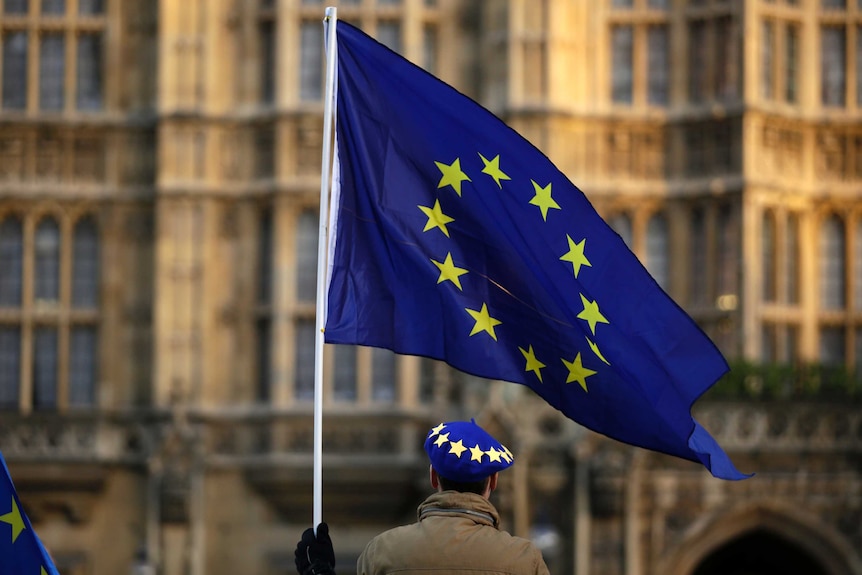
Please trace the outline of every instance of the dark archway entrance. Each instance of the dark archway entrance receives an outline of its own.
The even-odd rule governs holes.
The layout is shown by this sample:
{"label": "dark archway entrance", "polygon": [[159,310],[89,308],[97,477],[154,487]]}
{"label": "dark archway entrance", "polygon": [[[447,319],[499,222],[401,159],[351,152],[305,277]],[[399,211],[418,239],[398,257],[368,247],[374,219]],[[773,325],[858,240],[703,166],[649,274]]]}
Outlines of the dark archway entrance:
{"label": "dark archway entrance", "polygon": [[709,555],[694,570],[693,575],[828,575],[827,570],[815,560],[812,556],[792,542],[766,530],[758,529],[743,534],[722,546]]}

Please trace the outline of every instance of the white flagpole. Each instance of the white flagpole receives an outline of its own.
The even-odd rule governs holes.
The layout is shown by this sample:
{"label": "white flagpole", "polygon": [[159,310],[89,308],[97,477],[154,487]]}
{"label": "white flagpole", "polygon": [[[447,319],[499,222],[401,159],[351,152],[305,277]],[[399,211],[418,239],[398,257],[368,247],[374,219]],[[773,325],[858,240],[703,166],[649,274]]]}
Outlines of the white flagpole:
{"label": "white flagpole", "polygon": [[317,280],[315,348],[313,467],[313,525],[316,534],[317,527],[322,521],[322,459],[323,389],[323,363],[326,285],[328,226],[328,218],[331,166],[334,100],[337,57],[336,50],[336,36],[337,8],[328,6],[325,12],[324,25],[326,56],[325,97],[319,221],[319,234]]}

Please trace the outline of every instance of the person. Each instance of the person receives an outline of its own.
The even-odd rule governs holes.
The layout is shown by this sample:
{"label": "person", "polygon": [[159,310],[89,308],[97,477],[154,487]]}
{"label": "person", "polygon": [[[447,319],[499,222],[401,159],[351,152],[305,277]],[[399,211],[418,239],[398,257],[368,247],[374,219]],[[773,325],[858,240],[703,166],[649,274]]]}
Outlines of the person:
{"label": "person", "polygon": [[[433,572],[437,575],[548,575],[549,571],[538,548],[528,540],[510,535],[499,527],[499,514],[489,498],[498,485],[499,473],[515,463],[512,453],[472,420],[441,423],[430,430],[423,446],[430,459],[429,474],[431,487],[436,490],[419,505],[417,522],[388,530],[374,537],[367,545],[357,561],[357,575],[415,575]],[[334,575],[335,559],[327,524],[321,522],[316,535],[311,527],[305,531],[295,551],[297,571],[301,575]]]}

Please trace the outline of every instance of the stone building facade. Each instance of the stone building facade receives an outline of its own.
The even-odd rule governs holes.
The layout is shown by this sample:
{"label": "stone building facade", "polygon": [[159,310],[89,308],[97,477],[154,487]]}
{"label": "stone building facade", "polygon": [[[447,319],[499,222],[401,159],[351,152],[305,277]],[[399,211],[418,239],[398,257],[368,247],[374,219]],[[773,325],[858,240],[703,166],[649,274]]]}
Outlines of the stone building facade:
{"label": "stone building facade", "polygon": [[[348,572],[367,539],[382,529],[411,520],[428,486],[422,436],[438,420],[473,416],[500,437],[518,456],[496,496],[507,529],[541,544],[553,572],[580,575],[712,575],[726,572],[862,574],[862,420],[857,379],[862,346],[862,1],[843,0],[332,0],[344,18],[490,108],[544,151],[586,194],[666,290],[693,316],[730,359],[770,365],[821,365],[843,375],[836,386],[815,377],[767,395],[763,376],[751,375],[735,393],[711,395],[696,405],[697,416],[753,478],[734,484],[713,479],[698,466],[611,442],[580,428],[518,386],[469,378],[436,362],[335,345],[325,351],[324,517],[333,527],[340,572]],[[322,1],[305,0],[1,0],[0,5],[0,446],[32,521],[64,574],[291,574],[293,544],[311,520],[311,399],[323,82]]]}

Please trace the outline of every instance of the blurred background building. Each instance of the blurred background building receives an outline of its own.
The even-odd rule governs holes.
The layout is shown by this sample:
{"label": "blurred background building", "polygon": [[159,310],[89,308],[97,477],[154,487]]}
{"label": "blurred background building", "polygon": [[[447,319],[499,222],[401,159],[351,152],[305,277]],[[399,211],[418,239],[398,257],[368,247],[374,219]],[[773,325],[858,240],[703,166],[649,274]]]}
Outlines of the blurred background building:
{"label": "blurred background building", "polygon": [[[586,194],[662,285],[703,326],[735,368],[696,408],[697,416],[753,478],[736,484],[713,479],[700,466],[611,442],[568,421],[519,386],[470,378],[436,362],[365,348],[330,346],[326,351],[324,518],[332,525],[340,573],[348,573],[367,540],[380,530],[413,520],[416,506],[429,489],[422,439],[440,419],[475,417],[508,445],[518,457],[495,496],[507,529],[541,545],[553,572],[577,575],[861,574],[862,554],[862,273],[862,0],[332,0],[346,19],[485,105],[542,149]],[[0,446],[34,525],[65,575],[293,573],[293,545],[311,520],[313,346],[324,64],[321,22],[325,3],[306,0],[0,0]]]}

